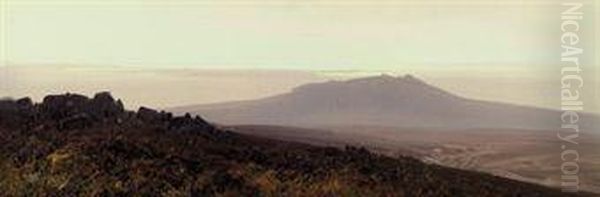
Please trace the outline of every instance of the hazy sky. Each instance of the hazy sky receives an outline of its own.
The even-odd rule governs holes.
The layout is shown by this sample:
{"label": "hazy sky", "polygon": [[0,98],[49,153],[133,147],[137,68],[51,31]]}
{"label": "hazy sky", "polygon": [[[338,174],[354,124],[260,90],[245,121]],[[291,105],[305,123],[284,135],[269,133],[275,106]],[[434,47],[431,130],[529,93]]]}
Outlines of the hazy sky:
{"label": "hazy sky", "polygon": [[[560,0],[431,0],[395,1],[389,0],[265,1],[119,0],[0,0],[0,65],[11,69],[0,69],[0,96],[42,95],[67,91],[90,93],[99,90],[109,90],[117,92],[135,105],[144,103],[155,106],[166,106],[255,98],[283,92],[303,83],[347,77],[384,73],[414,73],[439,86],[470,97],[554,108],[558,107],[560,36]],[[590,87],[598,87],[594,79],[598,72],[592,67],[586,69]],[[586,6],[589,14],[584,23],[592,24],[599,21],[593,18],[593,6]],[[583,44],[589,48],[598,42],[584,40]],[[597,93],[597,88],[590,92],[590,101]],[[235,69],[229,72],[214,69]]]}
{"label": "hazy sky", "polygon": [[463,1],[452,0],[438,1],[425,0],[401,1],[219,1],[163,0],[137,1],[129,0],[3,0],[3,61],[11,63],[63,63],[97,65],[122,65],[217,68],[334,69],[396,69],[411,65],[428,66],[473,64],[480,67],[509,66],[542,66],[556,62],[555,47],[556,18],[559,12],[549,3],[558,1],[493,1],[489,0]]}

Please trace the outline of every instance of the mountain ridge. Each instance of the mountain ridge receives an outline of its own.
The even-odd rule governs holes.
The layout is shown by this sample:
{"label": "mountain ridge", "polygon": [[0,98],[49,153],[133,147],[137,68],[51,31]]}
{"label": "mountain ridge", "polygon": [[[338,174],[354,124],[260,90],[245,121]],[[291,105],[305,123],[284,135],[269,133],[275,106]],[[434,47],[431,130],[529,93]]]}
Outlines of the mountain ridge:
{"label": "mountain ridge", "polygon": [[[400,77],[382,75],[378,76],[339,81],[306,84],[295,88],[290,92],[261,99],[210,104],[175,107],[168,110],[178,113],[184,113],[201,114],[211,121],[224,124],[255,124],[301,126],[315,126],[340,125],[352,123],[357,124],[402,127],[427,127],[459,129],[468,128],[507,128],[530,129],[551,129],[560,128],[560,124],[555,118],[560,116],[560,112],[556,110],[498,102],[470,99],[452,93],[431,85],[411,75]],[[593,127],[592,123],[588,122],[582,127],[588,129]],[[591,114],[584,115],[594,118],[599,118]]]}

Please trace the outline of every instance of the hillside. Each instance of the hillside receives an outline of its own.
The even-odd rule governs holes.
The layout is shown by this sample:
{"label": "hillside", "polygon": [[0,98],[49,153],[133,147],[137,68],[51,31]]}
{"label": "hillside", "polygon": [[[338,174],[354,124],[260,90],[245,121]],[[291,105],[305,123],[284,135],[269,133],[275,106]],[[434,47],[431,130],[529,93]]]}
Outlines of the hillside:
{"label": "hillside", "polygon": [[348,147],[343,149],[315,147],[303,144],[271,140],[220,130],[198,117],[176,116],[142,107],[136,112],[124,110],[121,101],[116,101],[107,93],[99,93],[93,98],[72,94],[47,96],[42,103],[34,104],[30,99],[8,100],[0,101],[0,196],[44,196],[109,195],[211,196],[215,195],[232,196],[416,196],[592,196],[588,194],[568,194],[556,189],[500,178],[491,175],[426,164],[409,157],[392,158],[374,154],[362,148]]}
{"label": "hillside", "polygon": [[[423,128],[464,129],[473,128],[506,128],[529,129],[554,129],[560,127],[560,122],[556,122],[556,117],[560,117],[560,112],[546,109],[486,101],[475,100],[462,97],[433,86],[420,79],[409,75],[401,77],[384,75],[343,81],[334,81],[304,85],[296,88],[291,92],[262,99],[227,103],[174,107],[168,110],[178,113],[202,114],[207,120],[224,124],[286,125],[285,126],[326,128],[331,126],[366,125]],[[590,129],[597,116],[586,114],[585,121],[580,121],[582,129]]]}
{"label": "hillside", "polygon": [[[433,163],[449,167],[475,171],[484,172],[511,179],[539,184],[551,187],[561,187],[562,181],[560,173],[562,161],[560,157],[556,157],[556,147],[560,147],[562,142],[553,135],[551,131],[504,129],[441,130],[406,128],[353,126],[349,127],[330,128],[329,130],[263,125],[237,125],[226,127],[235,132],[272,139],[305,143],[317,146],[324,146],[343,147],[349,145],[364,147],[373,152],[394,157],[399,155],[412,157],[428,163]],[[586,171],[579,174],[579,190],[600,193],[600,135],[585,134],[585,138],[579,141],[578,151],[586,156],[579,159],[579,166]]]}

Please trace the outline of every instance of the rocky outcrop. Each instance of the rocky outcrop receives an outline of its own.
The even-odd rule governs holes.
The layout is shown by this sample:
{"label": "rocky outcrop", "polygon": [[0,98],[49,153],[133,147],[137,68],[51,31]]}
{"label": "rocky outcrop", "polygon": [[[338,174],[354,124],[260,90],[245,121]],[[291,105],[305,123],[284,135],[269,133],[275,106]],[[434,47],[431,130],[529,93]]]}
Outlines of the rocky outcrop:
{"label": "rocky outcrop", "polygon": [[45,97],[38,107],[39,116],[43,119],[53,120],[58,122],[58,127],[64,129],[74,129],[87,127],[96,122],[100,123],[115,122],[122,118],[125,112],[124,106],[121,101],[117,101],[107,92],[99,92],[91,99],[85,96],[77,94],[51,95]]}
{"label": "rocky outcrop", "polygon": [[121,100],[116,100],[116,102],[109,92],[102,92],[95,95],[94,97],[90,102],[89,112],[99,118],[113,117],[121,115],[124,111],[124,107]]}
{"label": "rocky outcrop", "polygon": [[119,124],[127,119],[136,119],[142,124],[147,124],[158,125],[167,127],[171,131],[183,131],[206,130],[210,131],[214,130],[213,126],[198,116],[192,118],[189,114],[181,117],[175,117],[170,113],[162,111],[158,111],[147,107],[140,107],[137,112],[126,111],[121,100],[114,99],[108,91],[95,94],[93,98],[89,98],[83,95],[67,93],[60,95],[50,95],[45,97],[41,103],[36,104],[29,98],[0,100],[0,123],[5,123],[8,125],[18,126],[22,124],[36,124],[53,125],[61,130],[81,129],[99,124],[104,124],[115,123]]}
{"label": "rocky outcrop", "polygon": [[203,119],[196,115],[193,119],[189,113],[187,114],[186,114],[182,117],[176,117],[172,119],[169,123],[168,127],[170,130],[183,131],[191,131],[200,129],[201,130],[212,130],[213,128],[212,126]]}
{"label": "rocky outcrop", "polygon": [[35,111],[33,103],[31,99],[27,97],[21,99],[15,100],[0,100],[0,123],[4,123],[8,125],[17,126],[22,124],[26,124],[35,118]]}
{"label": "rocky outcrop", "polygon": [[49,119],[58,120],[75,116],[82,116],[82,114],[96,120],[102,120],[115,118],[123,114],[125,112],[122,102],[114,100],[110,93],[106,92],[102,92],[95,95],[93,99],[90,99],[82,95],[68,93],[63,95],[53,95],[45,97],[39,107],[40,112]]}

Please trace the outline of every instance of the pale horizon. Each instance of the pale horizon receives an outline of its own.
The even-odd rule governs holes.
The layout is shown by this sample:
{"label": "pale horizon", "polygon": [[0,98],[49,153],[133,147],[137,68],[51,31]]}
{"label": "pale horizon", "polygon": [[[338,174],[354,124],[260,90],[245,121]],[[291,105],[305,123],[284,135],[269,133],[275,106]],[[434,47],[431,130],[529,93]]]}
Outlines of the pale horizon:
{"label": "pale horizon", "polygon": [[[466,98],[499,102],[558,110],[560,106],[554,98],[559,96],[555,90],[558,82],[550,80],[551,70],[521,69],[518,73],[513,70],[472,71],[467,69],[441,70],[426,70],[417,68],[402,70],[341,70],[243,69],[209,69],[187,68],[154,68],[118,66],[103,66],[45,65],[29,66],[21,65],[0,68],[3,83],[0,87],[3,91],[3,97],[30,97],[38,102],[47,94],[79,93],[89,96],[101,91],[109,91],[117,98],[121,98],[129,109],[136,109],[140,106],[154,107],[160,109],[179,106],[259,99],[289,92],[294,88],[305,84],[382,75],[403,76],[409,74],[421,79],[432,85]],[[600,113],[592,108],[586,108],[587,112]]]}

